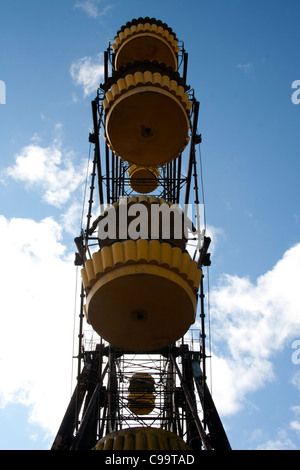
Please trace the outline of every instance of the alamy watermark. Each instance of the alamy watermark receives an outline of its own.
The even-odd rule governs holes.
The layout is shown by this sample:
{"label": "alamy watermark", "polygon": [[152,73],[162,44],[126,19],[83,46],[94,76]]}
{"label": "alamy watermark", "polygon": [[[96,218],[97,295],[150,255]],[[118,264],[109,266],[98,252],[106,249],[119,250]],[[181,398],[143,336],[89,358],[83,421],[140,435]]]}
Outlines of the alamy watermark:
{"label": "alamy watermark", "polygon": [[294,80],[291,87],[293,89],[295,89],[291,96],[292,103],[297,105],[298,104],[300,103],[300,80]]}
{"label": "alamy watermark", "polygon": [[[177,204],[157,203],[145,204],[141,202],[132,203],[128,203],[128,199],[122,199],[118,205],[109,205],[99,219],[97,227],[99,240],[104,240],[108,239],[115,240],[117,239],[122,240],[131,239],[136,240],[140,238],[145,239],[172,240],[193,240],[193,245],[199,250],[202,246],[205,234],[205,230],[203,225],[204,219],[204,204],[188,204],[184,206],[183,211]],[[191,220],[195,220],[194,224]]]}
{"label": "alamy watermark", "polygon": [[298,339],[296,340],[294,340],[292,344],[292,348],[296,350],[292,353],[292,363],[296,365],[299,365],[300,363],[300,340]]}
{"label": "alamy watermark", "polygon": [[0,80],[0,104],[6,104],[6,85],[4,81],[2,80]]}

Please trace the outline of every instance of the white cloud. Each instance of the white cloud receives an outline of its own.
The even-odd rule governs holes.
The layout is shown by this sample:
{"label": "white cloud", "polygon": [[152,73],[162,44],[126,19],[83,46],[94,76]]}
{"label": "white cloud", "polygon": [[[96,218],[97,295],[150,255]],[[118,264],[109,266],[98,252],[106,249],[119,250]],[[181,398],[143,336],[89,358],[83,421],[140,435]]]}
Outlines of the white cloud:
{"label": "white cloud", "polygon": [[[291,379],[291,382],[294,387],[300,392],[300,371],[297,371],[293,376]],[[300,415],[300,406],[299,408],[299,417]]]}
{"label": "white cloud", "polygon": [[290,425],[292,429],[298,432],[300,432],[300,421],[299,421],[293,420],[295,421],[291,421]]}
{"label": "white cloud", "polygon": [[[300,406],[298,405],[294,406],[291,409],[294,414],[294,419],[290,421],[290,429],[293,431],[295,431],[299,438],[300,436]],[[298,375],[298,381],[299,379],[299,373]]]}
{"label": "white cloud", "polygon": [[17,181],[21,181],[31,189],[34,188],[42,192],[42,199],[47,203],[56,207],[60,207],[67,202],[83,180],[85,173],[82,165],[77,167],[74,166],[75,155],[63,149],[59,139],[54,139],[53,143],[48,146],[41,146],[39,137],[35,135],[30,144],[22,148],[20,152],[15,157],[15,164],[5,171],[5,175],[12,178]]}
{"label": "white cloud", "polygon": [[98,14],[98,1],[89,0],[83,1],[78,0],[75,5],[76,8],[80,8],[81,9],[90,16],[94,18],[97,18]]}
{"label": "white cloud", "polygon": [[1,379],[0,386],[0,406],[4,407],[9,403],[21,403],[29,408],[29,422],[43,426],[46,433],[56,433],[69,402],[71,391],[71,376],[73,345],[74,301],[76,270],[73,261],[74,255],[69,255],[61,241],[62,234],[60,226],[50,217],[37,222],[30,219],[7,219],[0,215],[0,228],[2,251],[0,278],[2,293],[1,305],[0,356]]}
{"label": "white cloud", "polygon": [[297,448],[290,438],[289,437],[286,430],[284,429],[278,429],[277,432],[277,438],[274,440],[269,440],[264,443],[263,443],[257,447],[257,450],[297,450]]}
{"label": "white cloud", "polygon": [[84,57],[78,59],[71,64],[70,71],[71,76],[76,86],[81,86],[83,89],[84,97],[96,92],[104,75],[103,54],[99,53],[93,58],[89,56]]}
{"label": "white cloud", "polygon": [[237,68],[241,70],[245,73],[248,73],[252,71],[253,69],[253,64],[251,63],[246,63],[244,64],[239,64],[238,63]]}
{"label": "white cloud", "polygon": [[77,0],[76,5],[75,3],[75,8],[79,8],[83,10],[87,15],[95,19],[104,16],[107,12],[108,10],[112,8],[112,5],[107,5],[102,8],[103,1],[101,0]]}
{"label": "white cloud", "polygon": [[223,229],[219,227],[215,227],[207,224],[206,229],[206,236],[211,238],[211,241],[208,252],[212,255],[216,252],[216,248],[220,240],[227,238]]}
{"label": "white cloud", "polygon": [[[82,202],[80,205],[80,203],[76,201],[70,205],[66,211],[66,212],[61,215],[61,223],[64,230],[68,233],[72,235],[76,234],[80,235],[79,234],[81,228],[82,210]],[[85,211],[84,216],[86,213]]]}
{"label": "white cloud", "polygon": [[213,289],[210,295],[211,309],[211,326],[214,357],[212,360],[213,376],[216,380],[213,390],[216,403],[221,414],[229,414],[235,412],[243,405],[245,398],[248,393],[259,389],[274,379],[273,361],[276,353],[284,348],[296,335],[300,335],[300,319],[299,315],[300,307],[299,287],[300,267],[300,243],[287,251],[273,269],[258,278],[256,283],[251,283],[249,279],[235,276],[224,275],[219,286]]}

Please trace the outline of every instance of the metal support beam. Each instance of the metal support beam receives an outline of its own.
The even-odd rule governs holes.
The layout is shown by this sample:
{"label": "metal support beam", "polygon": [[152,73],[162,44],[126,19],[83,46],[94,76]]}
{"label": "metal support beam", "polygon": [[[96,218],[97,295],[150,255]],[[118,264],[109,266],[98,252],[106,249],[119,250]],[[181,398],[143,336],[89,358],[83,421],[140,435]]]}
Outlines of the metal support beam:
{"label": "metal support beam", "polygon": [[202,424],[199,418],[197,409],[194,400],[192,399],[190,391],[185,380],[173,355],[171,353],[170,356],[171,360],[176,370],[178,376],[187,401],[188,406],[192,415],[198,432],[205,450],[211,450],[211,446],[203,428]]}
{"label": "metal support beam", "polygon": [[95,387],[94,391],[87,407],[84,415],[81,422],[80,427],[74,439],[70,450],[77,450],[80,444],[80,442],[83,437],[86,428],[90,418],[90,416],[95,406],[97,398],[98,398],[100,389],[102,386],[104,378],[108,369],[108,365],[107,363],[102,374],[98,382]]}
{"label": "metal support beam", "polygon": [[[81,284],[80,305],[79,323],[78,344],[78,355],[77,359],[78,361],[77,374],[77,378],[81,377],[80,376],[81,367],[82,355],[82,350],[83,328],[83,321],[84,315],[83,311],[84,301],[84,291],[83,284]],[[78,428],[78,419],[79,413],[82,403],[81,399],[80,398],[80,390],[78,386],[77,388],[76,401],[76,407],[75,412],[76,420],[75,425],[76,431]]]}
{"label": "metal support beam", "polygon": [[187,78],[187,73],[188,57],[188,53],[184,51],[183,56],[184,63],[183,70],[183,79],[185,84],[186,84]]}
{"label": "metal support beam", "polygon": [[[200,309],[201,331],[201,340],[202,344],[201,351],[202,360],[203,376],[203,380],[205,383],[206,379],[206,344],[205,323],[204,318],[205,320],[204,307],[204,298],[203,279],[203,275],[200,282],[200,295],[199,293],[200,301]],[[206,415],[205,408],[203,408],[204,416],[204,429],[206,429]],[[205,406],[206,403],[205,398],[205,386],[203,390],[204,396],[203,405]]]}
{"label": "metal support beam", "polygon": [[193,374],[195,382],[199,395],[202,406],[205,411],[205,421],[207,425],[209,432],[209,437],[211,445],[214,450],[232,450],[226,434],[218,413],[211,395],[203,376],[198,360],[193,360],[192,364]]}
{"label": "metal support beam", "polygon": [[92,109],[93,125],[94,129],[95,151],[95,157],[94,159],[96,163],[98,179],[99,199],[102,208],[104,203],[103,196],[102,173],[101,164],[100,152],[99,133],[98,110],[98,105],[96,100],[92,100]]}
{"label": "metal support beam", "polygon": [[75,389],[71,398],[70,402],[56,436],[52,445],[51,450],[69,450],[72,445],[75,430],[78,419],[78,411],[81,407],[87,390],[90,372],[90,367],[85,366],[82,371],[79,378]]}
{"label": "metal support beam", "polygon": [[198,118],[199,110],[199,102],[195,100],[194,105],[194,114],[191,139],[190,148],[189,160],[187,178],[186,186],[185,201],[186,206],[189,202],[190,187],[193,165],[194,167],[195,151],[195,146],[197,131]]}
{"label": "metal support beam", "polygon": [[117,357],[116,350],[115,346],[109,345],[109,359],[108,363],[109,367],[108,395],[108,413],[107,432],[109,433],[117,431],[118,427],[117,419],[118,415],[118,387],[117,383],[116,362]]}

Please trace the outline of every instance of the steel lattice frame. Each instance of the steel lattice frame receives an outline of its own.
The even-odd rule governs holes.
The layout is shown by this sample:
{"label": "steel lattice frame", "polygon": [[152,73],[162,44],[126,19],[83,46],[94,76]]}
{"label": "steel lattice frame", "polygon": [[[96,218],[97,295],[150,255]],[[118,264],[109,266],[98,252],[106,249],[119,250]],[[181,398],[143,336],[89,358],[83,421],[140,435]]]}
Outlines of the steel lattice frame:
{"label": "steel lattice frame", "polygon": [[[107,343],[100,338],[90,342],[83,329],[84,317],[83,313],[84,293],[82,288],[81,295],[78,353],[78,368],[77,385],[67,410],[52,446],[52,450],[90,449],[104,436],[110,432],[133,426],[154,426],[174,432],[185,440],[193,450],[212,449],[230,450],[230,445],[206,383],[205,321],[204,306],[204,291],[202,279],[199,296],[199,330],[189,331],[181,340],[165,349],[150,354],[123,351]],[[75,264],[81,265],[86,261],[88,252],[98,245],[92,221],[92,209],[96,206],[95,199],[101,208],[118,201],[122,197],[130,197],[133,193],[126,175],[128,164],[115,155],[104,142],[104,153],[101,158],[100,146],[100,135],[105,123],[105,115],[102,102],[104,94],[101,85],[92,103],[93,133],[89,135],[89,143],[94,146],[94,157],[92,166],[86,228],[75,241],[78,249]],[[188,154],[187,175],[182,174],[182,155],[162,168],[158,190],[156,196],[174,204],[188,204],[193,195],[193,203],[199,204],[197,164],[195,146],[200,144],[201,136],[197,134],[199,103],[194,97],[194,91],[190,90],[190,97],[192,101],[191,132]],[[128,407],[128,381],[133,372],[146,372],[151,374],[155,380],[155,409],[146,416],[138,416],[132,413]],[[205,237],[201,249],[195,252],[199,267],[210,265],[208,250],[210,239]],[[109,68],[114,61],[110,45],[105,54],[105,81],[107,80]],[[187,74],[187,56],[182,43],[180,57],[185,82]]]}

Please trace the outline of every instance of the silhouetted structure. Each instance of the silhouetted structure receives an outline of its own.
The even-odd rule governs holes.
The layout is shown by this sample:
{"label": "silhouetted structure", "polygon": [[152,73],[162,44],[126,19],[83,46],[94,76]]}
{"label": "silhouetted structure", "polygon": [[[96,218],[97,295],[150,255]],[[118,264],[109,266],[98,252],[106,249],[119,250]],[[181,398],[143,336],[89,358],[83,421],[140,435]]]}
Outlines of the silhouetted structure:
{"label": "silhouetted structure", "polygon": [[[94,149],[86,227],[75,241],[77,248],[75,264],[82,267],[82,283],[79,333],[77,385],[51,450],[101,449],[166,450],[229,450],[230,446],[206,382],[206,363],[203,267],[210,265],[209,244],[199,216],[199,173],[201,169],[195,150],[202,140],[197,131],[199,104],[192,89],[186,84],[188,55],[172,30],[164,23],[152,18],[138,18],[123,26],[105,52],[105,77],[92,104],[93,132],[88,138]],[[83,334],[85,320],[99,335],[98,344],[88,345]],[[190,204],[196,212],[196,227],[186,217]],[[98,202],[98,216],[91,220]],[[187,162],[182,159],[184,150],[188,156]],[[191,328],[196,319],[199,329]]]}

